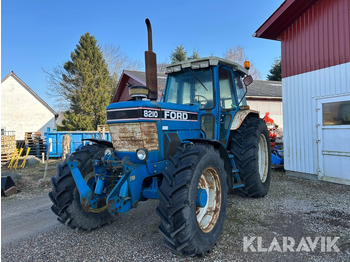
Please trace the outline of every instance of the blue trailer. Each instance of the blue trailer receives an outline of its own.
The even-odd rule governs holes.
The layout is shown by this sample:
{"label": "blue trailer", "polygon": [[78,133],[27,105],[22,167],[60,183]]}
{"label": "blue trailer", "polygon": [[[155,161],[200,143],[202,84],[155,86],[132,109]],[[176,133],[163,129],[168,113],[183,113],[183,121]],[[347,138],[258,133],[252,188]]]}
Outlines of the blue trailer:
{"label": "blue trailer", "polygon": [[109,132],[105,132],[104,135],[100,132],[94,131],[51,131],[49,127],[45,133],[46,141],[46,147],[49,152],[51,157],[55,158],[55,157],[59,158],[63,156],[62,155],[63,137],[68,134],[71,138],[70,145],[70,153],[75,152],[79,148],[80,148],[84,145],[90,143],[85,140],[88,139],[104,139],[111,142],[111,137]]}

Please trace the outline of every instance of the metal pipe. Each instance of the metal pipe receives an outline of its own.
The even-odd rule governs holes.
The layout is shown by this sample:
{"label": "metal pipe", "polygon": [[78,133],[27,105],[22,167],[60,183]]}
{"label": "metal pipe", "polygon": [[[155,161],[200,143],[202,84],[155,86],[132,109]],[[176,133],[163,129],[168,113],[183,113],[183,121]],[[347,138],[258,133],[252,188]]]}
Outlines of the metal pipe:
{"label": "metal pipe", "polygon": [[158,95],[157,74],[157,69],[156,54],[151,50],[153,49],[152,42],[152,31],[151,24],[148,18],[145,21],[147,26],[148,36],[148,51],[145,51],[145,58],[146,80],[146,85],[149,90],[150,90],[149,95],[149,99],[152,100],[156,100],[158,99]]}
{"label": "metal pipe", "polygon": [[148,51],[152,51],[151,52],[153,51],[152,38],[152,30],[151,26],[150,21],[147,17],[145,21],[147,27],[148,37]]}

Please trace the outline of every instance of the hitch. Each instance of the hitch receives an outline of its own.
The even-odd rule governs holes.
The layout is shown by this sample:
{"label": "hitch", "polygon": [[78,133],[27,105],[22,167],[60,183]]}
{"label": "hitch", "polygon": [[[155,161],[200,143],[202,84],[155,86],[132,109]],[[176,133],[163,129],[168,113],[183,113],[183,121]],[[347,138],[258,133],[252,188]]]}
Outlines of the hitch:
{"label": "hitch", "polygon": [[[79,163],[80,162],[68,160],[68,165],[71,171],[74,180],[80,195],[80,201],[84,210],[88,212],[98,213],[107,208],[107,209],[113,216],[117,213],[125,212],[131,209],[131,201],[128,179],[132,171],[135,167],[133,163],[130,162],[128,157],[124,157],[123,160],[118,160],[115,156],[115,154],[106,154],[102,160],[94,160],[94,168],[96,181],[96,185],[93,192],[93,185],[89,186],[83,177],[78,167]],[[113,168],[120,168],[122,176],[108,195],[103,191],[108,178],[111,174]]]}

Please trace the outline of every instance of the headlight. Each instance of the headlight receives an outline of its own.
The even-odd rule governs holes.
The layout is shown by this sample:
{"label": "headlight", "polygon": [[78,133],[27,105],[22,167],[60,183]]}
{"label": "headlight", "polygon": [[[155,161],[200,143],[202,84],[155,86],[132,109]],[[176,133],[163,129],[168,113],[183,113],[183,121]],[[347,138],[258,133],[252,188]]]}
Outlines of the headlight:
{"label": "headlight", "polygon": [[166,73],[170,73],[182,71],[180,70],[182,69],[181,65],[177,65],[175,66],[167,67],[166,69]]}
{"label": "headlight", "polygon": [[139,149],[136,151],[137,157],[139,160],[147,160],[148,156],[148,150],[146,149]]}
{"label": "headlight", "polygon": [[108,154],[110,155],[111,154],[115,151],[114,150],[113,148],[107,148],[104,153],[105,155]]}
{"label": "headlight", "polygon": [[201,61],[203,62],[192,63],[191,66],[192,69],[206,68],[209,67],[209,61]]}
{"label": "headlight", "polygon": [[181,71],[181,65],[176,65],[178,66],[173,66],[173,70],[174,72],[178,72]]}

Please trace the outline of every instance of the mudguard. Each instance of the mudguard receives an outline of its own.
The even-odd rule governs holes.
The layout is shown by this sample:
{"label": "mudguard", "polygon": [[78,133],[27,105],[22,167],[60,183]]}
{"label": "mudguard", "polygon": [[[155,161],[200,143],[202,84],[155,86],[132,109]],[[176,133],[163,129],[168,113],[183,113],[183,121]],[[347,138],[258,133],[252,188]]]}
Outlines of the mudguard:
{"label": "mudguard", "polygon": [[254,115],[254,116],[259,118],[259,112],[254,110],[246,109],[244,110],[239,110],[234,117],[233,121],[232,122],[230,130],[237,130],[243,122],[246,117],[250,114]]}
{"label": "mudguard", "polygon": [[105,145],[109,147],[112,147],[113,149],[113,145],[112,142],[111,142],[107,140],[102,139],[90,138],[85,138],[87,139],[82,139],[82,141],[89,141],[93,142],[97,144]]}

